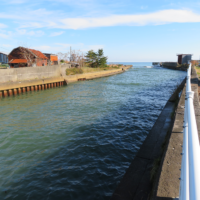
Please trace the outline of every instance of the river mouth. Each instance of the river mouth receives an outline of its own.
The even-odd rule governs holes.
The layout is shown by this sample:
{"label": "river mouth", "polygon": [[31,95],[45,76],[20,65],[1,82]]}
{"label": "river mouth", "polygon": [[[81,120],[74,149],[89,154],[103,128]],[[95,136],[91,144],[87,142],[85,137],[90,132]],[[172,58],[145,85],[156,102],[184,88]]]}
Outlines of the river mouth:
{"label": "river mouth", "polygon": [[173,91],[186,75],[185,72],[154,68],[144,68],[151,63],[131,63],[134,67],[125,72],[114,76],[91,80],[91,81],[72,83],[65,87],[58,88],[37,92],[32,92],[15,97],[1,99],[1,114],[0,141],[1,157],[0,177],[1,189],[0,195],[1,199],[96,199],[109,199],[132,161]]}

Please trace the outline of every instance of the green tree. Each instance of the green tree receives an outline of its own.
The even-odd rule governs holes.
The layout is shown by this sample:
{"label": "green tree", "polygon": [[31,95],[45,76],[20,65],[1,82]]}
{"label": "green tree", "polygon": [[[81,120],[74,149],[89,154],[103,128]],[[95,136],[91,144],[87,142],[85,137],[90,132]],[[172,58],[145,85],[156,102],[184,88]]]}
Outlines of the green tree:
{"label": "green tree", "polygon": [[96,52],[95,52],[92,50],[88,51],[85,57],[86,57],[86,62],[89,66],[94,68],[99,67],[105,67],[107,62],[107,57],[104,56],[103,49],[100,49]]}

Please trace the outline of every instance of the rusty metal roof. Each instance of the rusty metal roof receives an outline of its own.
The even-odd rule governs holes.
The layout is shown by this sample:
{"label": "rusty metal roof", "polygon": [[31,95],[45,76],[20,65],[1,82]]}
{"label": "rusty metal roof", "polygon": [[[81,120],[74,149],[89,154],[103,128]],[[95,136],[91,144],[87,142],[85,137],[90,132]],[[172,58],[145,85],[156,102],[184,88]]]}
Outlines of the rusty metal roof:
{"label": "rusty metal roof", "polygon": [[37,50],[31,49],[29,49],[30,51],[38,57],[44,59],[48,59],[44,54]]}
{"label": "rusty metal roof", "polygon": [[11,59],[13,60],[9,61],[10,64],[23,63],[27,63],[27,60],[25,59]]}

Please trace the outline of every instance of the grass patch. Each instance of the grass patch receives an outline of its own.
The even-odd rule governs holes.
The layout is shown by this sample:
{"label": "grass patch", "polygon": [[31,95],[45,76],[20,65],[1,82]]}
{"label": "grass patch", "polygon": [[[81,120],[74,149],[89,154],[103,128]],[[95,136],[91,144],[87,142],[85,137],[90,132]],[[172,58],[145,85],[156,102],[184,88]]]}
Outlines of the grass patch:
{"label": "grass patch", "polygon": [[83,70],[80,68],[69,68],[71,69],[66,69],[66,75],[72,75],[79,74],[83,74]]}
{"label": "grass patch", "polygon": [[10,66],[7,64],[1,64],[0,67],[1,69],[5,69]]}
{"label": "grass patch", "polygon": [[198,76],[200,77],[200,66],[195,66],[196,71]]}
{"label": "grass patch", "polygon": [[119,67],[114,67],[105,66],[101,67],[95,68],[88,67],[84,67],[80,68],[83,70],[83,73],[89,73],[96,72],[100,71],[109,70],[119,69]]}
{"label": "grass patch", "polygon": [[103,66],[102,66],[95,68],[90,67],[86,66],[85,66],[81,68],[74,68],[66,69],[66,75],[73,75],[77,74],[90,73],[102,71],[107,70],[112,70],[119,69],[123,67],[123,65],[105,65]]}

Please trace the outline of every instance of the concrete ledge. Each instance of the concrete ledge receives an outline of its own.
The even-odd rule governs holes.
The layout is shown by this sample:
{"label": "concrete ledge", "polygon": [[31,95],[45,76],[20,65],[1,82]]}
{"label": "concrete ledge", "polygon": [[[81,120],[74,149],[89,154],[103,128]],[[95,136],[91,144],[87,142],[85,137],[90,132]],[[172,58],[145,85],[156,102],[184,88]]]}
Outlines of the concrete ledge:
{"label": "concrete ledge", "polygon": [[[60,76],[48,78],[44,78],[40,79],[37,78],[33,80],[29,80],[10,82],[0,83],[0,91],[12,89],[18,88],[31,86],[38,85],[46,84],[50,83],[66,81],[68,83],[74,82],[78,81],[78,79],[88,80],[98,78],[109,76],[121,73],[125,72],[124,71],[121,67],[120,69],[118,69],[103,71],[90,73],[80,74],[68,76]],[[130,68],[130,66],[124,68],[125,70]],[[66,67],[64,67],[63,70],[66,70]],[[64,71],[63,72],[64,74]]]}
{"label": "concrete ledge", "polygon": [[125,70],[126,70],[132,67],[133,66],[126,66],[128,67],[123,67],[123,70],[122,68],[118,69],[108,70],[96,72],[90,73],[88,73],[73,75],[63,77],[67,80],[68,84],[69,83],[78,81],[78,79],[84,79],[89,80],[97,78],[105,77],[110,76],[121,73],[125,72]]}
{"label": "concrete ledge", "polygon": [[153,166],[154,160],[160,156],[162,152],[162,145],[165,140],[168,131],[172,125],[173,121],[171,117],[171,114],[173,111],[175,103],[168,101],[153,127],[145,140],[136,156],[129,167],[117,188],[113,194],[111,200],[136,200],[149,199],[151,194],[152,187],[152,183],[150,178],[151,176],[151,171]]}

